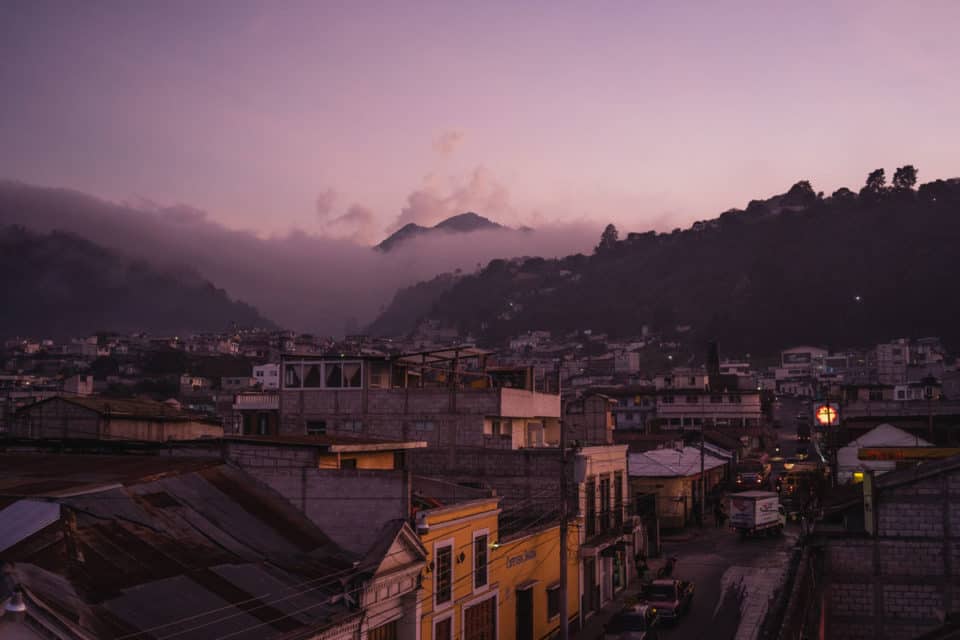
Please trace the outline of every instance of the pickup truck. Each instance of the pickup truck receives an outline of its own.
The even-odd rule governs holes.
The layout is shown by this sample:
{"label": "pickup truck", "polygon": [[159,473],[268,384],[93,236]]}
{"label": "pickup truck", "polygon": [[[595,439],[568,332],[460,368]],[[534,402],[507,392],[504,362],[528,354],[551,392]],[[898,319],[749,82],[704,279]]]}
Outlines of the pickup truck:
{"label": "pickup truck", "polygon": [[681,616],[687,613],[691,606],[694,593],[694,586],[692,582],[675,579],[658,579],[650,583],[644,590],[643,598],[645,603],[655,609],[658,617],[663,623],[673,623]]}
{"label": "pickup truck", "polygon": [[762,491],[749,491],[730,495],[728,512],[730,520],[730,527],[743,535],[749,535],[763,532],[767,534],[776,533],[781,533],[786,523],[786,512],[776,492]]}

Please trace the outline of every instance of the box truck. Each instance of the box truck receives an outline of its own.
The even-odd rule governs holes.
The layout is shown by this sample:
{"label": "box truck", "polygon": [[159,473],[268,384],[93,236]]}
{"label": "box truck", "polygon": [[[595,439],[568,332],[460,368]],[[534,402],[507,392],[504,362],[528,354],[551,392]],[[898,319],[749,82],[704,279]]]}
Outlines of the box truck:
{"label": "box truck", "polygon": [[730,527],[744,535],[753,535],[758,533],[775,534],[781,533],[786,523],[786,515],[784,507],[780,503],[777,492],[763,491],[748,491],[730,495],[729,501],[729,517]]}

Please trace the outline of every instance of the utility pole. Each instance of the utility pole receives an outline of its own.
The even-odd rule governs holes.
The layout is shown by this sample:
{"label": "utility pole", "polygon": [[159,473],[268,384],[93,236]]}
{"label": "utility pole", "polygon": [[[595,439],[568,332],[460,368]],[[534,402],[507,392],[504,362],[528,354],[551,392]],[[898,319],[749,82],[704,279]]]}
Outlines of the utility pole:
{"label": "utility pole", "polygon": [[556,367],[557,381],[557,391],[560,402],[559,436],[560,458],[560,494],[561,498],[560,511],[560,582],[559,589],[560,593],[559,612],[560,621],[559,634],[560,640],[568,640],[569,636],[568,597],[568,560],[567,556],[568,514],[568,482],[566,470],[567,455],[566,434],[563,417],[563,408],[561,388],[561,369],[559,360]]}
{"label": "utility pole", "polygon": [[705,516],[706,482],[705,471],[705,419],[700,419],[700,476],[701,487],[700,496],[700,528],[704,528]]}

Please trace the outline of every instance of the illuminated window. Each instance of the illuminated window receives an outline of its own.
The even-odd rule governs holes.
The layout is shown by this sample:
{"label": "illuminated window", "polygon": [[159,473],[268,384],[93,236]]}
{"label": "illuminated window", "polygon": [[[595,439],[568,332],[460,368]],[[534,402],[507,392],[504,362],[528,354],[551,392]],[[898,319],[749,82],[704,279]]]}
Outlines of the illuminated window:
{"label": "illuminated window", "polygon": [[854,483],[859,483],[863,482],[864,478],[864,473],[862,472],[854,472],[853,475],[853,479]]}

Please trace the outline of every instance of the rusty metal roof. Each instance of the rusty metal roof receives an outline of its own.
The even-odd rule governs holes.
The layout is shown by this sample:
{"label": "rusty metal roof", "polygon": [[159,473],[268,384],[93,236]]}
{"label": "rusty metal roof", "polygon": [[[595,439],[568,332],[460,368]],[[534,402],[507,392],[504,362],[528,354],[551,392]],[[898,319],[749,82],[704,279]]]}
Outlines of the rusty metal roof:
{"label": "rusty metal roof", "polygon": [[[12,562],[16,576],[30,597],[95,637],[143,639],[177,634],[178,640],[199,640],[229,633],[245,640],[280,637],[291,632],[322,629],[341,617],[354,615],[337,598],[358,557],[340,548],[289,503],[268,489],[259,488],[248,476],[228,466],[165,458],[140,458],[144,472],[138,475],[128,463],[104,464],[111,456],[38,456],[49,473],[52,458],[59,458],[86,490],[48,499],[62,509],[61,527],[49,527],[0,554],[0,560]],[[0,479],[11,480],[3,459],[18,456],[0,456]],[[92,491],[89,481],[111,480],[116,483]],[[172,466],[166,473],[158,473],[158,460]]]}
{"label": "rusty metal roof", "polygon": [[60,508],[58,504],[45,501],[29,500],[19,500],[0,510],[0,552],[1,552],[59,520],[60,516]]}
{"label": "rusty metal roof", "polygon": [[131,484],[152,480],[160,477],[190,472],[222,464],[219,458],[174,457],[166,456],[50,454],[27,454],[0,454],[0,506],[22,497],[59,496],[94,490],[117,484]]}

